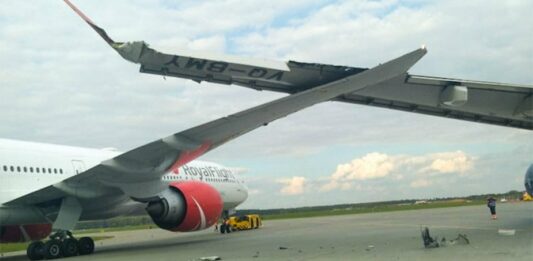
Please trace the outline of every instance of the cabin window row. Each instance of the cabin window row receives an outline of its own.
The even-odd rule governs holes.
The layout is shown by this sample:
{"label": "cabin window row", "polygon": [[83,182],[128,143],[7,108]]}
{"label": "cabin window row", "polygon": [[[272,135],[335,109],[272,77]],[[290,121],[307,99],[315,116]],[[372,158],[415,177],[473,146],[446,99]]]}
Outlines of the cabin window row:
{"label": "cabin window row", "polygon": [[[204,178],[205,181],[210,182],[223,182],[232,183],[236,183],[236,181],[232,180],[219,179],[213,178]],[[182,179],[180,176],[163,176],[163,180],[171,180]],[[188,177],[184,178],[188,180],[190,178]],[[193,180],[192,176],[190,179]]]}
{"label": "cabin window row", "polygon": [[59,168],[48,168],[40,167],[12,166],[8,166],[4,165],[3,167],[3,171],[6,172],[10,171],[11,172],[35,173],[61,174],[63,174],[63,169]]}

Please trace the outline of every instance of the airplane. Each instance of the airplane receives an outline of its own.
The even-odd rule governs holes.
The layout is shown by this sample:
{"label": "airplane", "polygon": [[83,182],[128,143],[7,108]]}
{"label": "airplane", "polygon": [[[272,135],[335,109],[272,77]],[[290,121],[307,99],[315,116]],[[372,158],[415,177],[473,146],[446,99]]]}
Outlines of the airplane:
{"label": "airplane", "polygon": [[[426,48],[420,48],[379,65],[362,73],[271,101],[260,105],[162,138],[125,152],[99,150],[7,140],[0,140],[0,149],[2,186],[0,194],[0,238],[2,242],[33,240],[27,249],[27,255],[31,260],[50,259],[94,252],[94,242],[90,237],[75,238],[70,231],[79,220],[101,219],[130,213],[142,207],[158,227],[166,230],[183,232],[200,230],[211,226],[222,216],[247,198],[246,186],[225,168],[206,163],[194,163],[195,159],[229,141],[273,121],[318,103],[327,101],[340,95],[356,91],[403,74],[427,53]],[[187,178],[187,172],[193,172],[194,168],[202,168],[203,179]],[[221,180],[225,172],[228,177],[219,183],[209,179]],[[44,244],[41,240],[50,234],[50,239]],[[168,177],[176,177],[167,183]]]}
{"label": "airplane", "polygon": [[[205,229],[215,224],[222,214],[231,210],[247,198],[246,185],[228,169],[213,163],[204,163],[192,161],[204,154],[231,140],[280,118],[342,94],[353,92],[404,73],[427,53],[426,48],[420,48],[356,75],[288,96],[173,134],[122,153],[111,150],[100,150],[0,139],[0,153],[2,186],[0,190],[0,242],[33,241],[27,248],[27,255],[31,260],[48,259],[89,254],[94,251],[94,241],[88,237],[83,237],[78,240],[70,232],[78,221],[107,218],[127,214],[143,208],[157,226],[165,230],[185,232]],[[53,232],[46,243],[39,241]]]}
{"label": "airplane", "polygon": [[526,191],[529,195],[533,195],[533,164],[531,164],[528,168],[525,175],[524,183],[526,190]]}
{"label": "airplane", "polygon": [[[407,72],[389,80],[381,81],[370,88],[366,88],[350,93],[346,93],[330,100],[335,101],[404,111],[455,119],[523,129],[533,130],[533,85],[526,85],[476,81],[408,74]],[[221,84],[236,85],[260,91],[266,90],[291,94],[300,92],[365,72],[368,68],[355,67],[293,61],[282,62],[221,55],[198,53],[192,56],[188,53],[182,54],[168,54],[155,50],[143,41],[123,42],[115,42],[106,31],[94,23],[70,2],[64,1],[121,56],[126,60],[140,65],[140,72],[168,77],[176,77],[190,79],[198,83],[203,81]]]}
{"label": "airplane", "polygon": [[[94,253],[94,241],[89,237],[75,238],[71,232],[77,221],[107,218],[141,211],[148,214],[158,227],[171,231],[182,232],[195,231],[210,227],[222,216],[226,215],[247,198],[247,189],[243,181],[229,169],[218,164],[196,161],[199,157],[231,140],[276,120],[321,102],[336,100],[358,103],[358,97],[369,97],[367,92],[387,93],[387,86],[395,82],[408,86],[392,93],[392,97],[403,97],[399,91],[409,90],[414,93],[421,92],[428,101],[438,88],[437,100],[446,117],[460,117],[465,119],[520,128],[531,129],[531,109],[523,93],[531,93],[531,87],[456,80],[452,85],[443,79],[436,83],[436,78],[414,78],[406,72],[428,52],[425,46],[369,69],[293,62],[279,63],[230,58],[224,60],[161,54],[142,42],[124,43],[114,42],[103,29],[97,26],[68,0],[63,0],[76,12],[111,46],[124,58],[141,64],[141,71],[196,80],[242,85],[252,88],[282,91],[290,95],[170,135],[124,152],[107,149],[100,150],[0,139],[0,172],[2,183],[0,190],[0,242],[33,241],[27,248],[27,255],[31,260],[48,259]],[[486,111],[487,107],[479,104],[478,92],[494,99],[495,93],[504,93],[503,105],[484,114],[474,113],[469,110]],[[429,114],[430,106],[422,104],[405,110]],[[377,106],[383,98],[374,98],[363,103]],[[393,101],[387,107],[394,108],[405,104]],[[424,85],[436,85],[423,92]],[[467,111],[451,110],[466,106]],[[509,114],[509,104],[513,105],[514,112]],[[39,241],[47,237],[51,238],[45,242]]]}
{"label": "airplane", "polygon": [[[17,242],[42,239],[52,233],[52,219],[54,229],[73,228],[77,220],[90,220],[105,219],[121,215],[148,213],[159,227],[173,231],[193,231],[205,229],[217,222],[223,209],[227,211],[233,209],[247,199],[248,190],[242,179],[231,169],[212,162],[194,161],[184,164],[171,165],[168,171],[156,171],[161,185],[168,188],[150,198],[132,200],[117,188],[106,184],[104,180],[82,178],[87,169],[98,175],[110,175],[132,171],[128,169],[104,170],[102,162],[108,160],[114,165],[113,159],[122,154],[114,149],[93,149],[0,139],[0,175],[3,187],[0,191],[0,219],[1,223],[0,242]],[[74,239],[71,234],[61,231],[45,244],[37,240],[28,247],[28,257],[33,260],[44,258],[50,259],[62,256],[84,255],[94,252],[94,241],[89,237]],[[122,166],[107,166],[112,169]],[[100,169],[93,169],[101,164]]]}

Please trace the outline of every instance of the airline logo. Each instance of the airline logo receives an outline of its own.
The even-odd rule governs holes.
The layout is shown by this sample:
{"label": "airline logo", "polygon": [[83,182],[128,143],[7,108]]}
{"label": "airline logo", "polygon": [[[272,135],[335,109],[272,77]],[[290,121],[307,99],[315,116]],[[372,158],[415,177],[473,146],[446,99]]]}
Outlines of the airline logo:
{"label": "airline logo", "polygon": [[212,178],[231,179],[235,179],[235,178],[229,169],[223,168],[219,168],[214,166],[198,167],[183,165],[182,169],[185,175],[196,176],[200,177],[200,179],[207,178]]}

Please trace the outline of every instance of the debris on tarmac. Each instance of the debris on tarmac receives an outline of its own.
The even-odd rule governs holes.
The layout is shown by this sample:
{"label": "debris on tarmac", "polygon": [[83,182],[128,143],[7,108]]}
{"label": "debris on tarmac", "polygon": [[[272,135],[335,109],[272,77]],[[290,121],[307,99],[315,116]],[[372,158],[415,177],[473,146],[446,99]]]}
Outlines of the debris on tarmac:
{"label": "debris on tarmac", "polygon": [[258,251],[255,253],[256,254],[251,257],[255,258],[259,257],[259,251]]}
{"label": "debris on tarmac", "polygon": [[429,231],[428,227],[425,227],[421,232],[421,236],[423,240],[424,247],[427,248],[438,248],[440,245],[437,238],[435,237],[436,238],[431,237]]}
{"label": "debris on tarmac", "polygon": [[367,246],[368,247],[364,250],[368,251],[372,250],[374,247],[374,245],[371,245]]}
{"label": "debris on tarmac", "polygon": [[498,232],[498,234],[506,236],[514,236],[515,234],[515,230],[513,229],[499,229]]}
{"label": "debris on tarmac", "polygon": [[470,244],[470,242],[466,235],[467,234],[458,234],[457,238],[453,239],[454,240],[447,241],[445,237],[443,237],[439,242],[438,237],[431,237],[429,231],[429,230],[426,226],[421,232],[421,234],[425,248],[432,248],[445,247],[451,245],[465,245]]}
{"label": "debris on tarmac", "polygon": [[286,250],[289,248],[281,246],[280,245],[279,250]]}
{"label": "debris on tarmac", "polygon": [[452,240],[453,244],[466,245],[470,243],[468,238],[467,238],[466,234],[458,234],[458,237],[456,239]]}
{"label": "debris on tarmac", "polygon": [[211,256],[209,257],[201,257],[200,260],[203,261],[210,261],[223,260],[218,256]]}

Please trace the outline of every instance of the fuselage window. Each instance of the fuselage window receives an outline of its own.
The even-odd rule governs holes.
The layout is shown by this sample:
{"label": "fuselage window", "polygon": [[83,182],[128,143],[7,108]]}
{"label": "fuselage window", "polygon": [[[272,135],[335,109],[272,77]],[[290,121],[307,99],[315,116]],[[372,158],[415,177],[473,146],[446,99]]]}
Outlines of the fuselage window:
{"label": "fuselage window", "polygon": [[48,168],[48,173],[51,174],[52,174],[52,172],[51,168]]}
{"label": "fuselage window", "polygon": [[39,173],[40,172],[40,168],[36,167],[35,169],[36,173]]}
{"label": "fuselage window", "polygon": [[17,172],[21,172],[21,170],[20,166],[17,166]]}
{"label": "fuselage window", "polygon": [[23,172],[27,172],[27,167],[23,167]]}
{"label": "fuselage window", "polygon": [[57,174],[57,169],[55,167],[53,170],[54,174]]}
{"label": "fuselage window", "polygon": [[46,169],[44,168],[42,168],[42,173],[46,173]]}
{"label": "fuselage window", "polygon": [[33,167],[29,167],[30,174],[31,173],[33,173]]}
{"label": "fuselage window", "polygon": [[10,167],[11,172],[14,172],[14,168],[15,167],[11,166]]}
{"label": "fuselage window", "polygon": [[4,165],[3,168],[3,169],[6,173],[8,169],[7,166]]}
{"label": "fuselage window", "polygon": [[63,170],[61,169],[59,169],[59,173],[62,174],[63,174]]}

